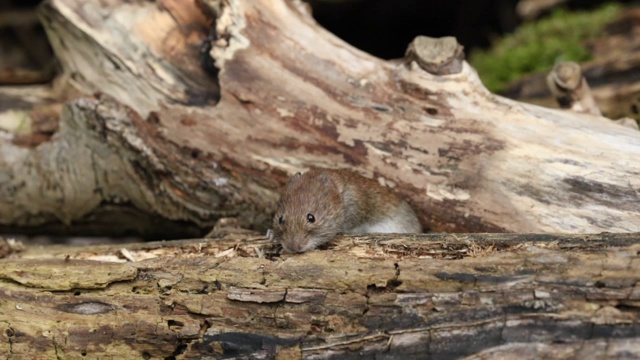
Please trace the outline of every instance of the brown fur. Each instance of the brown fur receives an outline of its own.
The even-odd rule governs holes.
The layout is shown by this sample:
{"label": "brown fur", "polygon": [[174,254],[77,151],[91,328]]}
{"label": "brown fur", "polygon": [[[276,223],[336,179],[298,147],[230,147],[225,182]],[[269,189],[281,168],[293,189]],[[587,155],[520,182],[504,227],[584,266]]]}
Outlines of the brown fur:
{"label": "brown fur", "polygon": [[[391,224],[399,232],[421,232],[421,227],[415,214],[408,204],[401,200],[387,188],[380,185],[376,182],[346,170],[311,170],[304,174],[298,173],[290,178],[283,191],[274,217],[273,230],[274,238],[281,243],[284,249],[291,252],[302,252],[310,250],[333,239],[339,233],[367,232],[371,225],[379,223]],[[307,218],[308,214],[313,214],[315,222],[309,222]],[[278,222],[281,216],[284,221],[283,225]]]}

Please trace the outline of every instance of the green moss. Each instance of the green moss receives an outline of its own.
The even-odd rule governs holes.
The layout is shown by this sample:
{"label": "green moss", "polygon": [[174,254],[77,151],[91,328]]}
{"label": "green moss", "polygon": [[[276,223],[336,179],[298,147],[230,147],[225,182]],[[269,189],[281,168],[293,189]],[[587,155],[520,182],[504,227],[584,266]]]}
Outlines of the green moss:
{"label": "green moss", "polygon": [[488,89],[494,92],[502,90],[511,82],[527,74],[542,71],[548,71],[557,61],[573,61],[580,62],[589,60],[592,56],[584,41],[598,36],[606,24],[611,22],[619,12],[621,8],[618,4],[609,4],[591,12],[570,12],[560,9],[555,11],[549,17],[534,23],[525,24],[517,29],[513,34],[498,40],[489,51],[477,51],[471,54],[470,62],[477,71]]}

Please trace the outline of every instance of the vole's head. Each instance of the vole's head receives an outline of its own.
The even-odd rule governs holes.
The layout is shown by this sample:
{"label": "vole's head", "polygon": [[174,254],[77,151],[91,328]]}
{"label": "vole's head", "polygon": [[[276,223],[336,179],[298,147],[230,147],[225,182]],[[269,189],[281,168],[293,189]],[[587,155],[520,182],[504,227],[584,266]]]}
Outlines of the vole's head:
{"label": "vole's head", "polygon": [[304,252],[312,249],[333,239],[337,233],[341,230],[344,216],[344,208],[341,195],[336,185],[328,175],[315,171],[303,174],[298,173],[290,178],[283,191],[274,216],[273,227],[274,238],[281,243],[286,252]]}

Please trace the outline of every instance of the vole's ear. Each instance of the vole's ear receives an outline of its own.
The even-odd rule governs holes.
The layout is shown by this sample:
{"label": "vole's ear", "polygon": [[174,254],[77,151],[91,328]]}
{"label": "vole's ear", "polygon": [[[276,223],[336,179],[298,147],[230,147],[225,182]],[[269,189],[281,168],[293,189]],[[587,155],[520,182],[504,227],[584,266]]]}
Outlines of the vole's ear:
{"label": "vole's ear", "polygon": [[287,183],[287,184],[291,184],[298,180],[302,177],[302,173],[301,172],[297,172],[297,173],[290,177]]}
{"label": "vole's ear", "polygon": [[335,184],[333,180],[330,176],[326,174],[322,174],[319,179],[322,185],[323,184]]}
{"label": "vole's ear", "polygon": [[327,184],[330,183],[331,180],[329,176],[325,174],[322,174],[320,178],[320,182],[323,184]]}

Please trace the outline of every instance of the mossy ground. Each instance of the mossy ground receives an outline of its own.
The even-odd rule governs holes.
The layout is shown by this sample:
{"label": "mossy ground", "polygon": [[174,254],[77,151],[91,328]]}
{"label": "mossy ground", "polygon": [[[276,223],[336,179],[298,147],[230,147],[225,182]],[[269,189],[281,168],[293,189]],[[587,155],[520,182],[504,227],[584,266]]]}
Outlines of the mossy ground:
{"label": "mossy ground", "polygon": [[549,70],[557,61],[570,61],[583,62],[591,59],[592,55],[586,44],[589,39],[596,38],[601,32],[604,26],[612,21],[621,10],[620,4],[608,4],[593,11],[587,12],[571,12],[561,9],[555,11],[548,17],[539,21],[525,24],[518,28],[514,33],[496,41],[491,49],[484,51],[480,50],[471,54],[470,62],[477,71],[488,89],[495,93],[501,91],[511,82],[528,74]]}

